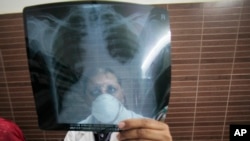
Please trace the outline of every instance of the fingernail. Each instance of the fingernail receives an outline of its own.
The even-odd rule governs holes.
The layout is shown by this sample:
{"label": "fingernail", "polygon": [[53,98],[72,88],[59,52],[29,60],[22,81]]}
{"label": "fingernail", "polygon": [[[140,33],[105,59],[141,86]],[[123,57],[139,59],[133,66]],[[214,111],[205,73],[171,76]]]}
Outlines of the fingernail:
{"label": "fingernail", "polygon": [[124,122],[120,122],[118,125],[119,129],[123,129],[125,127],[125,123]]}

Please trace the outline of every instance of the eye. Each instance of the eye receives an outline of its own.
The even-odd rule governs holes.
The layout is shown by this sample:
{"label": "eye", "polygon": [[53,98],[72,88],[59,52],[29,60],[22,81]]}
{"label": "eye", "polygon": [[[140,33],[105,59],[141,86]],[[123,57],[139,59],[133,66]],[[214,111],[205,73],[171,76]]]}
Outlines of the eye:
{"label": "eye", "polygon": [[90,93],[92,96],[96,97],[100,95],[101,94],[102,94],[101,90],[98,88],[91,90]]}
{"label": "eye", "polygon": [[107,93],[114,95],[112,94],[114,94],[118,91],[117,90],[114,86],[110,85],[107,87],[107,91],[106,89]]}

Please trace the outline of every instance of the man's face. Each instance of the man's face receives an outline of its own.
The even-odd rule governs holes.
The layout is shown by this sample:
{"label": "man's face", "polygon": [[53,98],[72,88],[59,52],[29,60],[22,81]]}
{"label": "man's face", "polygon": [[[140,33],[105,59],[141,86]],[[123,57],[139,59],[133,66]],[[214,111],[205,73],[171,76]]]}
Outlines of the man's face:
{"label": "man's face", "polygon": [[102,94],[109,94],[115,97],[120,101],[123,103],[124,101],[124,97],[122,91],[122,89],[117,79],[113,74],[108,72],[109,73],[99,73],[93,77],[89,80],[86,89],[86,93],[88,98],[92,101],[98,96]]}

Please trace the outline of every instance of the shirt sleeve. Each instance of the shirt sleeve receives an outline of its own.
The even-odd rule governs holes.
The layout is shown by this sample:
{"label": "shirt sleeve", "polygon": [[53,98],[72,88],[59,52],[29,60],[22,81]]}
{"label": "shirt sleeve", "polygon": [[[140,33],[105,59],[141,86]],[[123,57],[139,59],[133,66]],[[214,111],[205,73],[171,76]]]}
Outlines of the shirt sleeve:
{"label": "shirt sleeve", "polygon": [[94,137],[93,132],[77,131],[68,131],[64,139],[64,141],[94,141]]}
{"label": "shirt sleeve", "polygon": [[74,132],[70,131],[68,131],[64,139],[64,141],[74,141],[75,137]]}
{"label": "shirt sleeve", "polygon": [[0,119],[0,141],[25,141],[25,138],[21,130],[18,125],[11,121],[1,118]]}

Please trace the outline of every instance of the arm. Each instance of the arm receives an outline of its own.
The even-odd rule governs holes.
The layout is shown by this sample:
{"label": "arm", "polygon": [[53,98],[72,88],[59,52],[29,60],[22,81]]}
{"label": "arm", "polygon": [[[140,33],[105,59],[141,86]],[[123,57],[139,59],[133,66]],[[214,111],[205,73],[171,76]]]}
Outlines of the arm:
{"label": "arm", "polygon": [[172,137],[170,133],[170,131],[168,125],[162,122],[157,121],[152,119],[130,119],[120,122],[119,125],[118,125],[121,130],[122,131],[117,136],[120,141],[130,140],[129,141],[139,140],[154,141],[172,141]]}

